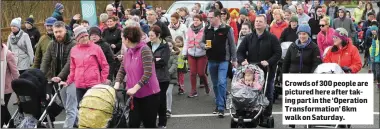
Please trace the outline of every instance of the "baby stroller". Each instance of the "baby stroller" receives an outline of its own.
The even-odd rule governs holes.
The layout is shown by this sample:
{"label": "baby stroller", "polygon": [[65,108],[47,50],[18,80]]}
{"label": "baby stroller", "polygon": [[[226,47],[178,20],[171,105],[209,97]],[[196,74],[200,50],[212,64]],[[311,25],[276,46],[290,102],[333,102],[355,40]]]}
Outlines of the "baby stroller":
{"label": "baby stroller", "polygon": [[282,63],[284,59],[286,54],[289,47],[293,42],[283,42],[281,43],[282,53],[282,57],[279,61],[276,68],[275,78],[275,82],[274,84],[275,88],[274,97],[273,101],[275,102],[276,98],[277,100],[279,96],[282,95]]}
{"label": "baby stroller", "polygon": [[[63,109],[62,102],[60,98],[59,93],[60,87],[54,87],[54,94],[52,98],[49,93],[51,90],[51,86],[48,86],[48,82],[43,73],[38,69],[30,69],[21,74],[19,78],[12,81],[12,87],[18,98],[19,98],[20,102],[16,111],[13,115],[6,128],[43,128],[45,127],[50,128],[54,128],[53,122],[55,119],[55,117],[59,115]],[[46,99],[48,93],[50,99]]]}
{"label": "baby stroller", "polygon": [[[338,64],[334,63],[323,63],[319,65],[318,66],[314,72],[314,73],[321,74],[345,74],[345,73]],[[306,125],[306,128],[349,128],[352,126],[348,125],[338,125],[340,124],[332,125],[308,125],[310,124]]]}
{"label": "baby stroller", "polygon": [[132,98],[126,96],[126,90],[116,90],[112,87],[107,85],[96,85],[87,91],[84,96],[79,105],[78,124],[80,128],[128,128],[128,119],[130,108],[129,104]]}
{"label": "baby stroller", "polygon": [[[250,64],[245,66],[240,66],[235,72],[234,76],[232,80],[231,92],[228,101],[228,108],[231,115],[231,128],[254,128],[258,126],[261,121],[263,110],[270,104],[265,95],[266,88],[267,90],[266,83],[268,78],[268,74],[266,75],[266,79],[264,79],[264,72],[259,66]],[[264,87],[264,90],[253,87],[247,86],[246,83],[241,83],[245,73],[245,72],[248,69],[255,71],[258,76],[256,74],[255,81],[260,85]],[[268,127],[273,129],[274,125],[274,120],[272,116],[268,121]],[[233,108],[235,111],[235,113],[232,113]]]}

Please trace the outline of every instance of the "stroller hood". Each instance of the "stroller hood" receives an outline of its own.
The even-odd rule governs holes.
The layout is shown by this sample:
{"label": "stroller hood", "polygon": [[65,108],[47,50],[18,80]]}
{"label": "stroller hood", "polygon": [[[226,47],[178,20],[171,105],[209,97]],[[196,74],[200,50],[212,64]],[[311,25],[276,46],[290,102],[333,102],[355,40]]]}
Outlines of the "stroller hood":
{"label": "stroller hood", "polygon": [[288,49],[293,42],[282,42],[281,44],[282,54],[282,58],[283,60],[286,55]]}
{"label": "stroller hood", "polygon": [[339,65],[335,63],[323,63],[319,65],[318,66],[315,70],[314,73],[323,74],[345,74],[345,73]]}

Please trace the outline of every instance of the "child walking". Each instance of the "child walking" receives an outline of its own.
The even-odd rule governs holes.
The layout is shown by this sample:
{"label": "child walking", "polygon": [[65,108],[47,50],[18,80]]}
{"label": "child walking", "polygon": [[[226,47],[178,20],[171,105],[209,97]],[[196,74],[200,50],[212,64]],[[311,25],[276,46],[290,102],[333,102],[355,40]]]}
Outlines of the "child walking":
{"label": "child walking", "polygon": [[371,62],[373,62],[373,64],[372,71],[374,75],[375,81],[377,83],[377,87],[380,88],[380,63],[379,46],[380,48],[379,40],[379,36],[377,35],[378,29],[378,27],[376,26],[371,26],[370,29],[371,33],[371,37],[369,37],[367,38],[367,42],[370,42],[372,44],[370,49],[369,50],[370,52]]}
{"label": "child walking", "polygon": [[172,114],[172,109],[171,111],[172,103],[172,94],[173,86],[178,84],[177,75],[177,71],[178,63],[177,65],[178,56],[180,52],[180,50],[176,47],[172,44],[174,44],[173,42],[169,42],[168,44],[171,51],[171,54],[168,65],[170,77],[170,81],[168,89],[166,93],[167,106],[167,110],[166,114],[168,118],[170,118]]}
{"label": "child walking", "polygon": [[[178,94],[180,95],[184,94],[185,90],[184,92],[184,77],[188,70],[187,71],[186,63],[187,65],[186,60],[182,59],[185,57],[181,54],[179,54],[178,57],[178,65],[177,69],[178,79],[179,90]],[[175,39],[175,47],[179,48],[180,52],[181,51],[183,50],[184,42],[184,38],[181,36],[177,36]]]}

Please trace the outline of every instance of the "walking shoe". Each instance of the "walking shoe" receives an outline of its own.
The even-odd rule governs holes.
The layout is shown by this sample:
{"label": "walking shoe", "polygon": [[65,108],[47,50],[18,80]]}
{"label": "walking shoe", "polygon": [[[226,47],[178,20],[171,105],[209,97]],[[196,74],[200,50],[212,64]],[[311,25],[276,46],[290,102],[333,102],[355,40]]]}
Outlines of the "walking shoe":
{"label": "walking shoe", "polygon": [[199,87],[200,88],[205,88],[205,85],[204,84],[200,84]]}
{"label": "walking shoe", "polygon": [[210,91],[210,87],[209,89],[208,85],[205,89],[206,94],[209,95]]}
{"label": "walking shoe", "polygon": [[216,107],[213,112],[213,114],[217,114],[218,113],[218,109]]}
{"label": "walking shoe", "polygon": [[158,128],[164,128],[165,129],[167,127],[165,126],[158,126]]}
{"label": "walking shoe", "polygon": [[193,98],[198,96],[197,92],[195,92],[191,93],[188,97],[189,98]]}
{"label": "walking shoe", "polygon": [[219,119],[220,118],[224,118],[224,111],[219,111],[218,114]]}
{"label": "walking shoe", "polygon": [[184,90],[181,88],[179,88],[179,92],[178,93],[179,95],[183,95],[184,94]]}
{"label": "walking shoe", "polygon": [[167,110],[166,114],[169,119],[172,115],[171,111]]}

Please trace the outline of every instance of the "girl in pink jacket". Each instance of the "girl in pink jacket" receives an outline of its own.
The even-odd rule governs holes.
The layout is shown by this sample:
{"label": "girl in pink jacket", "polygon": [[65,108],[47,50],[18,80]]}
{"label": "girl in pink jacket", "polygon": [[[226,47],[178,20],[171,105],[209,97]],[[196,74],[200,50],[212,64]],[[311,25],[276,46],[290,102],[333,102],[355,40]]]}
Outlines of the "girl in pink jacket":
{"label": "girl in pink jacket", "polygon": [[1,123],[1,127],[10,120],[11,116],[8,110],[7,105],[9,101],[13,91],[11,87],[11,84],[12,80],[17,79],[19,76],[18,68],[17,67],[14,54],[10,51],[9,51],[7,46],[4,44],[0,44],[0,62],[1,65],[0,70],[0,74],[1,98]]}
{"label": "girl in pink jacket", "polygon": [[333,46],[334,41],[333,40],[334,29],[332,28],[330,28],[330,21],[329,19],[325,17],[326,18],[321,19],[319,25],[321,29],[317,36],[317,42],[319,49],[321,57],[323,57],[323,53],[327,47],[328,48],[329,46]]}
{"label": "girl in pink jacket", "polygon": [[104,83],[107,84],[111,81],[107,79],[109,72],[109,66],[107,62],[106,58],[101,48],[92,41],[89,40],[89,35],[85,27],[79,26],[74,29],[74,34],[78,44],[71,49],[70,58],[70,73],[66,83],[61,83],[65,86],[74,84],[76,88],[78,105],[87,90],[95,85]]}

